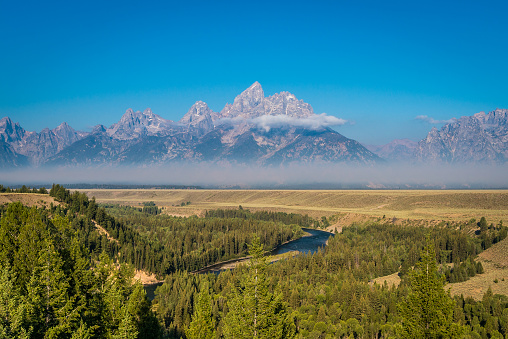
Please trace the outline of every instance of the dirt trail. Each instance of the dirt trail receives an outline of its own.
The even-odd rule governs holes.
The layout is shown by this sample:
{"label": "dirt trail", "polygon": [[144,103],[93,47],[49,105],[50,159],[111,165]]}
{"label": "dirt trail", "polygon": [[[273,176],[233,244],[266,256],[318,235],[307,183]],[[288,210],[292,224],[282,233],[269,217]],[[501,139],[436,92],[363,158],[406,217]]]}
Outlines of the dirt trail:
{"label": "dirt trail", "polygon": [[112,237],[110,235],[107,231],[94,220],[92,220],[96,228],[101,235],[106,235],[107,239],[112,242],[119,243],[117,239],[115,239]]}

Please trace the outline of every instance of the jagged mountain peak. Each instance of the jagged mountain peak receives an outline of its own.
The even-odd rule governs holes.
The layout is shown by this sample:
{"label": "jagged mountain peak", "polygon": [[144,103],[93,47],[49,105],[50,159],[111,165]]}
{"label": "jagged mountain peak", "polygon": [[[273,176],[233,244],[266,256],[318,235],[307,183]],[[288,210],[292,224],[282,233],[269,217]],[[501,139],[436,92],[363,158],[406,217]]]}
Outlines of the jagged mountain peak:
{"label": "jagged mountain peak", "polygon": [[475,113],[473,116],[474,118],[479,119],[483,119],[485,116],[486,115],[484,111],[480,111],[482,112]]}
{"label": "jagged mountain peak", "polygon": [[200,117],[206,116],[207,114],[209,115],[213,112],[204,101],[196,101],[191,107],[187,113],[181,118],[179,122],[185,124],[189,123]]}
{"label": "jagged mountain peak", "polygon": [[150,108],[148,108],[141,112],[142,111],[135,111],[131,108],[128,108],[125,113],[121,116],[120,122],[127,122],[134,119],[140,119],[142,120],[151,118],[160,117],[152,112]]}
{"label": "jagged mountain peak", "polygon": [[258,107],[263,104],[264,97],[264,93],[262,87],[257,81],[239,95],[235,99],[232,106],[233,111],[243,112],[247,113],[257,111],[257,109],[263,107]]}
{"label": "jagged mountain peak", "polygon": [[0,126],[10,125],[12,124],[12,120],[8,117],[3,117],[5,118],[0,119]]}
{"label": "jagged mountain peak", "polygon": [[66,140],[67,140],[64,144],[64,145],[68,145],[73,142],[89,134],[90,133],[76,131],[70,126],[65,122],[62,122],[60,125],[50,131],[59,138]]}
{"label": "jagged mountain peak", "polygon": [[72,132],[76,131],[75,130],[65,122],[62,122],[61,124],[52,130],[55,134],[56,134],[69,131]]}
{"label": "jagged mountain peak", "polygon": [[5,117],[0,120],[0,131],[3,132],[7,130],[12,130],[16,127],[15,126],[21,127],[19,125],[19,123],[14,123],[9,117]]}
{"label": "jagged mountain peak", "polygon": [[295,95],[289,92],[285,91],[266,97],[260,84],[257,81],[235,98],[233,104],[227,104],[219,114],[217,114],[216,119],[225,118],[240,118],[249,119],[259,117],[265,115],[285,115],[298,118],[307,117],[314,115],[313,108],[302,100],[298,100]]}
{"label": "jagged mountain peak", "polygon": [[188,112],[180,119],[179,124],[195,129],[199,134],[203,134],[213,129],[213,122],[212,118],[216,113],[211,110],[205,102],[201,101],[197,101],[196,103],[192,105]]}
{"label": "jagged mountain peak", "polygon": [[119,121],[107,129],[107,133],[114,138],[122,140],[134,139],[144,135],[166,135],[172,127],[172,121],[165,119],[158,115],[153,113],[149,107],[142,112],[140,111],[134,111],[129,107]]}
{"label": "jagged mountain peak", "polygon": [[263,92],[263,90],[261,84],[257,81],[256,81],[251,85],[248,88],[242,92],[242,94],[253,93]]}
{"label": "jagged mountain peak", "polygon": [[107,130],[105,126],[101,124],[97,124],[99,125],[94,126],[92,130],[91,134],[100,133],[106,132]]}
{"label": "jagged mountain peak", "polygon": [[34,132],[28,132],[21,127],[19,123],[14,123],[9,117],[5,117],[0,120],[0,140],[7,142],[19,142],[26,135]]}

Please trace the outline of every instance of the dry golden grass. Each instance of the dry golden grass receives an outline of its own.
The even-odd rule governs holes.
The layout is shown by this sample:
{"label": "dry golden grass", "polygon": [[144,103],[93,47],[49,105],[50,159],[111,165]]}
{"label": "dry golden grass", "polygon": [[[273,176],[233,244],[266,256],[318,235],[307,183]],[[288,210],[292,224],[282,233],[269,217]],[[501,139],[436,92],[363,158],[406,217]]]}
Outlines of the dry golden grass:
{"label": "dry golden grass", "polygon": [[401,279],[398,274],[398,272],[397,272],[390,275],[376,278],[371,281],[370,284],[372,284],[376,283],[379,285],[384,285],[385,281],[389,287],[393,285],[397,286],[400,284],[401,280]]}
{"label": "dry golden grass", "polygon": [[448,284],[445,288],[450,288],[451,295],[464,295],[464,297],[470,296],[479,301],[490,286],[494,294],[499,294],[508,295],[508,237],[480,254],[477,260],[481,262],[484,269],[484,273],[471,278],[467,281],[453,284]]}
{"label": "dry golden grass", "polygon": [[30,206],[44,207],[43,206],[49,207],[52,202],[55,205],[59,205],[59,202],[56,202],[53,197],[45,194],[25,193],[0,193],[0,205],[6,204],[20,201],[23,205]]}
{"label": "dry golden grass", "polygon": [[[98,202],[138,206],[147,201],[154,201],[157,205],[165,207],[166,213],[185,216],[195,214],[200,215],[205,209],[233,208],[239,205],[252,210],[267,210],[300,213],[316,217],[343,214],[354,214],[362,216],[407,219],[438,220],[464,220],[484,216],[490,221],[506,220],[508,216],[508,190],[459,190],[449,191],[427,190],[332,190],[328,191],[324,190],[141,190],[83,190],[89,197],[95,196]],[[188,201],[192,204],[181,207],[175,206]]]}
{"label": "dry golden grass", "polygon": [[[464,282],[454,283],[450,283],[445,286],[446,291],[449,289],[452,296],[459,295],[466,297],[471,297],[476,300],[481,300],[484,294],[490,287],[494,294],[508,295],[508,237],[480,254],[477,259],[482,263],[484,269],[484,273],[475,276]],[[375,282],[382,285],[386,281],[389,286],[394,285],[398,286],[400,279],[397,273],[387,276],[379,277],[371,281],[371,285]]]}

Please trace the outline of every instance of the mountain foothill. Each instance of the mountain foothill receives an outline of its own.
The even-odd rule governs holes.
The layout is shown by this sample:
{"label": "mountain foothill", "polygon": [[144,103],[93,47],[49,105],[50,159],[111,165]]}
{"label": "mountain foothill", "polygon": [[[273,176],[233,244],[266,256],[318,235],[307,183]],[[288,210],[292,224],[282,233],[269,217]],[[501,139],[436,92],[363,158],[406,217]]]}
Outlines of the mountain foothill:
{"label": "mountain foothill", "polygon": [[27,131],[8,117],[0,119],[0,168],[38,167],[80,165],[156,165],[180,162],[200,162],[267,165],[285,165],[293,163],[336,163],[371,164],[391,162],[472,163],[500,164],[508,161],[508,110],[504,109],[462,117],[446,124],[439,130],[434,127],[423,140],[417,142],[406,139],[397,139],[386,145],[363,145],[359,142],[344,136],[330,127],[342,124],[344,120],[322,114],[315,114],[311,105],[285,91],[266,97],[260,84],[256,81],[219,112],[213,112],[204,101],[197,101],[178,122],[167,120],[147,109],[142,112],[128,109],[118,122],[108,127],[96,125],[91,132],[76,131],[65,122],[53,129],[45,128],[40,133]]}

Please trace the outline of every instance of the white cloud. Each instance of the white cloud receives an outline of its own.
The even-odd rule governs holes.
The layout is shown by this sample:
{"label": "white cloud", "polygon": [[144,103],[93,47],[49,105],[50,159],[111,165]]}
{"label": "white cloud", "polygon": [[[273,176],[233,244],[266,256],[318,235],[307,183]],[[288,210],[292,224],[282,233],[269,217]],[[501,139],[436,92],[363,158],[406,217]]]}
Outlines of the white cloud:
{"label": "white cloud", "polygon": [[444,124],[451,123],[457,120],[456,118],[452,118],[447,120],[437,120],[433,118],[426,115],[419,115],[414,119],[419,120],[432,124]]}
{"label": "white cloud", "polygon": [[230,123],[234,124],[245,123],[253,124],[262,129],[268,132],[270,129],[275,128],[289,126],[305,128],[316,130],[325,127],[334,126],[338,126],[346,124],[347,120],[328,115],[325,113],[317,114],[307,117],[301,118],[284,115],[265,115],[254,118],[240,118],[242,117],[220,119],[219,124],[224,123]]}

